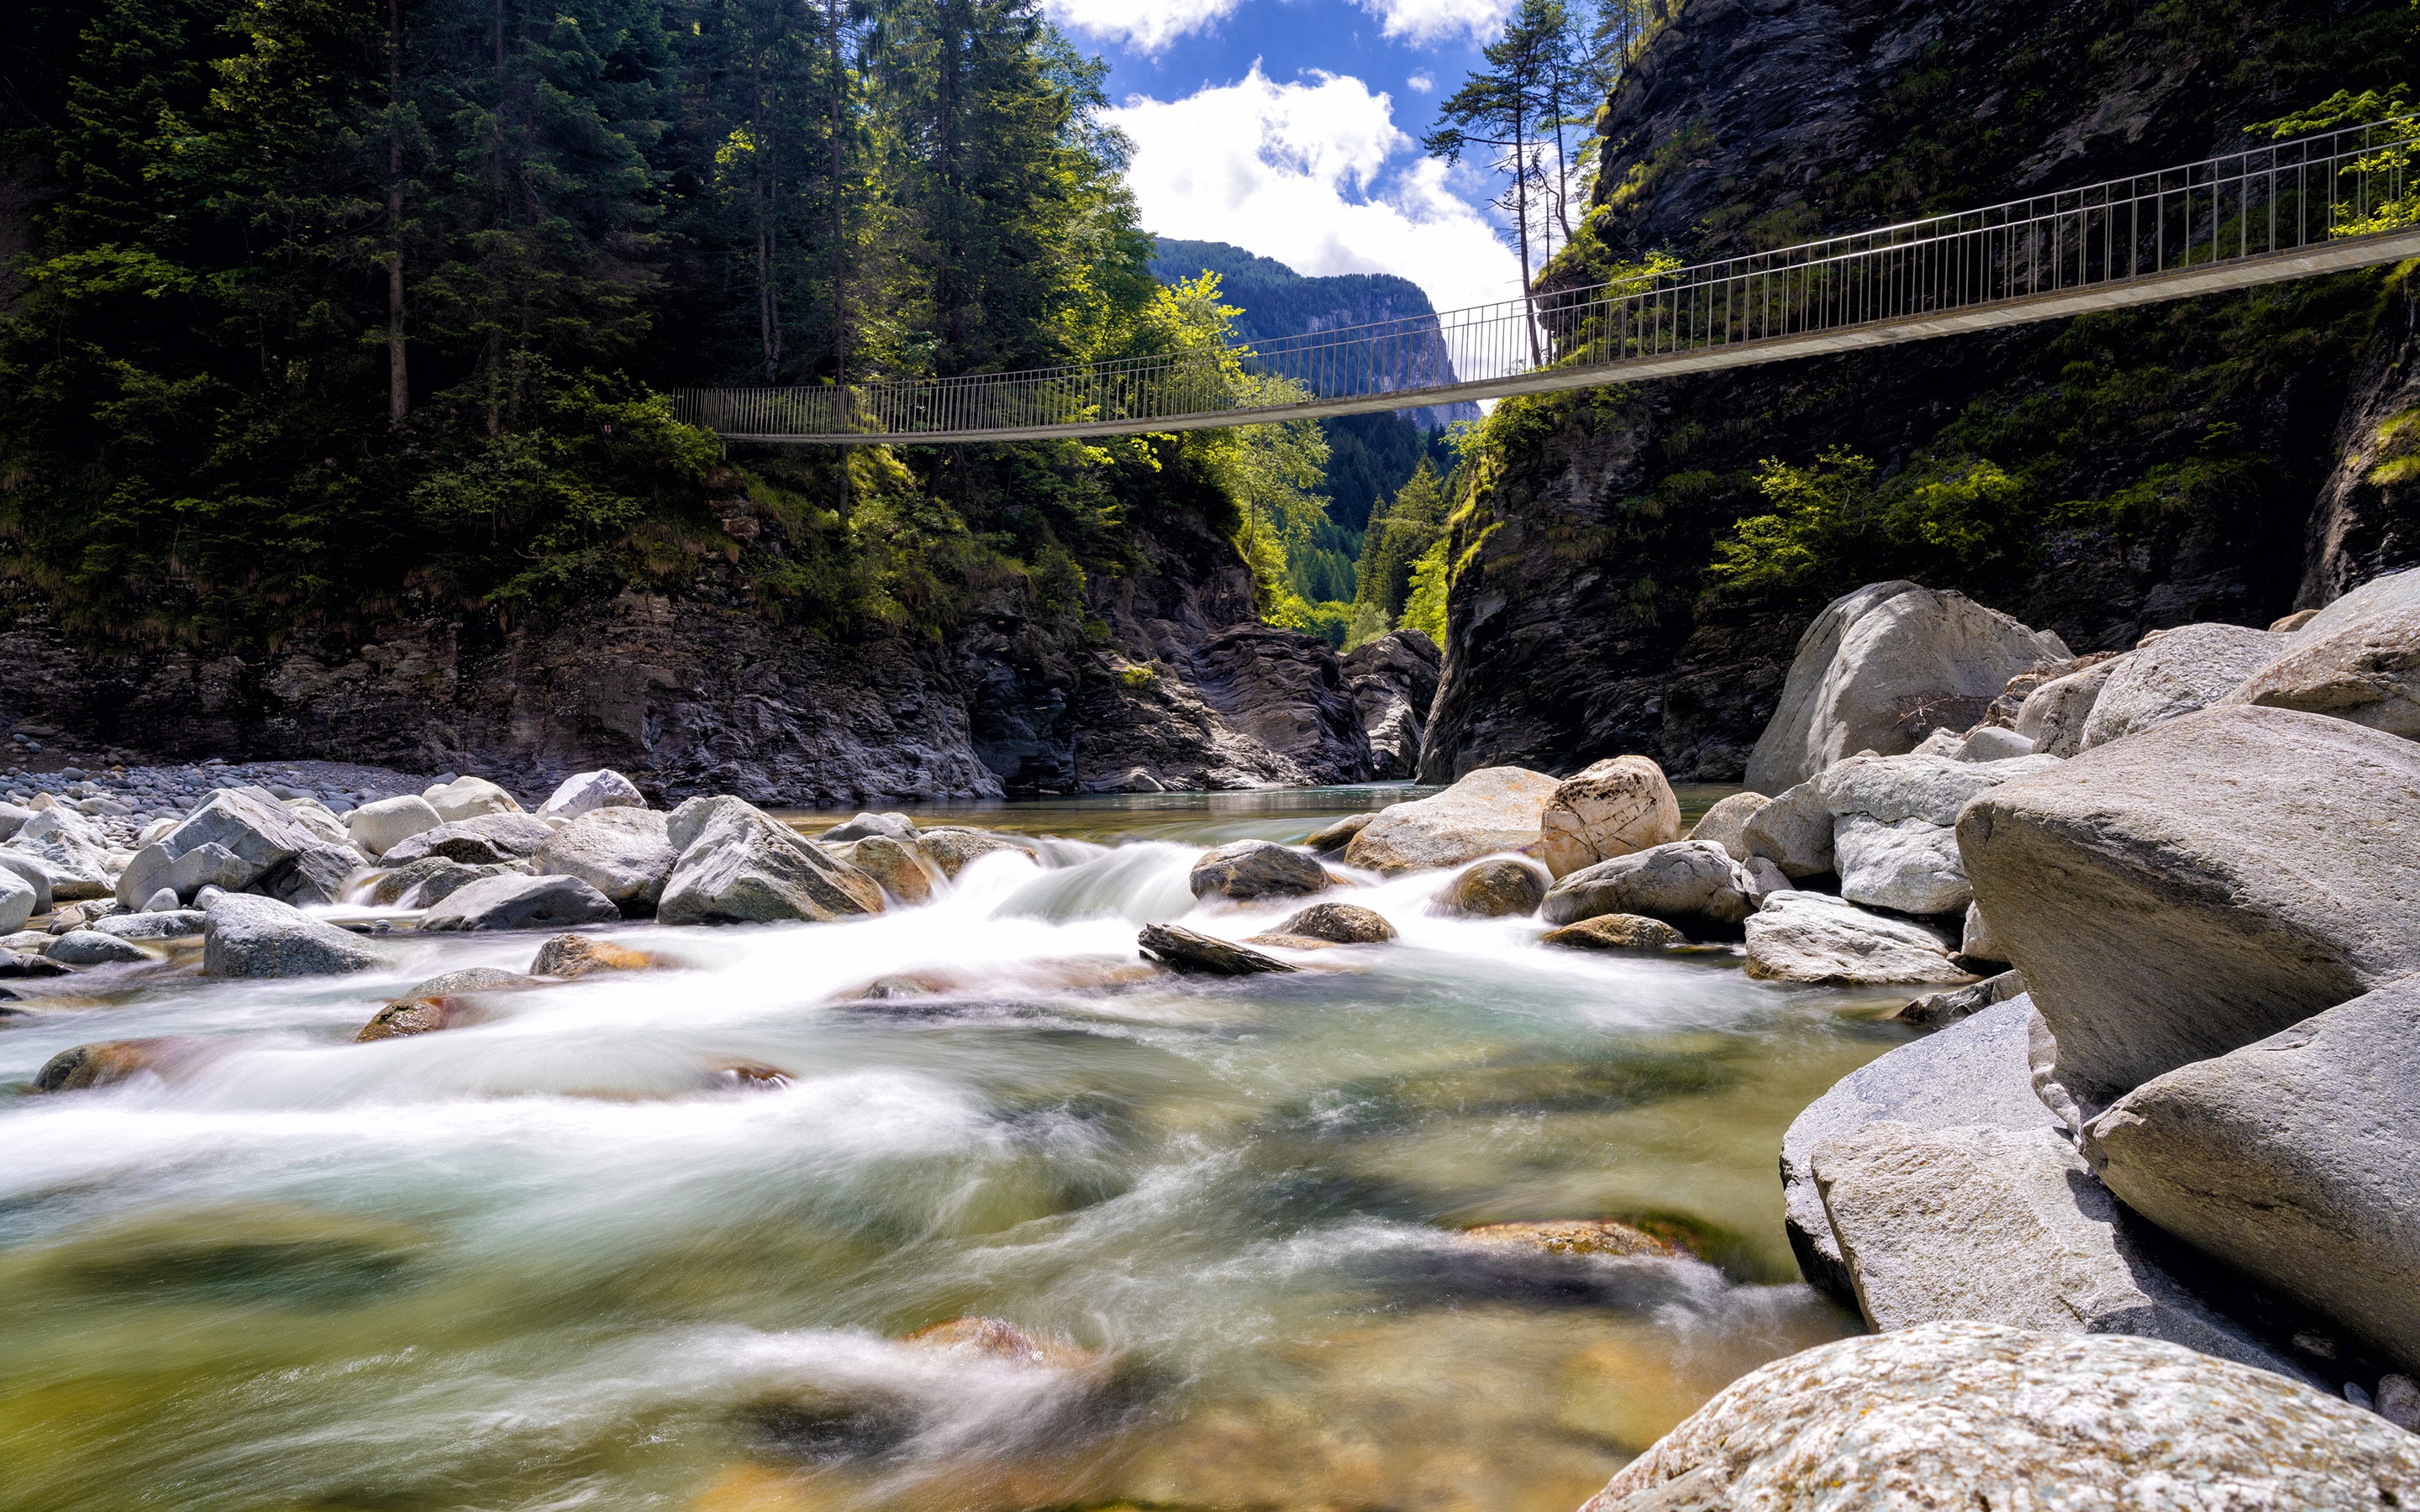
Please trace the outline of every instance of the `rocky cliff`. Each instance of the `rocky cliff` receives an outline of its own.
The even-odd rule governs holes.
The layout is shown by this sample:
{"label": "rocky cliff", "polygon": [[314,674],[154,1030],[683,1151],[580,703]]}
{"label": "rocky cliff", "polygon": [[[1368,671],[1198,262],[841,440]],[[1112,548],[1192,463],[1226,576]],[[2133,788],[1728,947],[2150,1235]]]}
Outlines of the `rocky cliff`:
{"label": "rocky cliff", "polygon": [[[1432,781],[1499,761],[1566,772],[1621,750],[1652,752],[1676,777],[1735,780],[1776,699],[1791,649],[1821,603],[1862,580],[1904,575],[1974,594],[2084,651],[2130,645],[2149,629],[2204,619],[2259,624],[2420,557],[2407,471],[2412,298],[2392,275],[2367,272],[2009,332],[1503,405],[1459,503],[1445,674],[1420,770]],[[2256,124],[2395,76],[2407,63],[2411,21],[2402,8],[2376,4],[2040,7],[1992,0],[1694,0],[1652,43],[1600,117],[1606,162],[1584,237],[1541,278],[1546,287],[1590,284],[1655,254],[1717,256],[2184,162],[2244,144]],[[1927,565],[1882,560],[1859,574],[1755,594],[1724,591],[1707,568],[1734,521],[1770,509],[1759,481],[1768,458],[1808,469],[1835,449],[1872,461],[1883,482],[1989,463],[2013,481],[1993,549]]]}

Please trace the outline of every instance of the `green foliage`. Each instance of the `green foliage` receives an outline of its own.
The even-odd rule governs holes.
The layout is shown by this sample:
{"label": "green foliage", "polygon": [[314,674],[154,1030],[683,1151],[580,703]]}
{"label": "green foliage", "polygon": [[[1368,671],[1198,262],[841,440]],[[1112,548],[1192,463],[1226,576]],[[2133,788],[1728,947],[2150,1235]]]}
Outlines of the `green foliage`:
{"label": "green foliage", "polygon": [[1448,589],[1450,585],[1449,541],[1441,537],[1425,550],[1412,565],[1409,590],[1398,627],[1419,630],[1442,647],[1446,640]]}
{"label": "green foliage", "polygon": [[1903,576],[1922,581],[1973,581],[2023,562],[2026,545],[2024,486],[1990,460],[1958,458],[1880,481],[1871,459],[1832,447],[1810,469],[1767,458],[1756,481],[1772,512],[1737,520],[1729,537],[1716,543],[1707,575],[1714,586],[1750,597],[1836,593],[1856,583]]}
{"label": "green foliage", "polygon": [[1356,606],[1371,606],[1390,624],[1401,614],[1411,587],[1412,566],[1443,533],[1446,512],[1445,486],[1425,455],[1417,471],[1381,512],[1374,514],[1364,541],[1363,553],[1357,574]]}

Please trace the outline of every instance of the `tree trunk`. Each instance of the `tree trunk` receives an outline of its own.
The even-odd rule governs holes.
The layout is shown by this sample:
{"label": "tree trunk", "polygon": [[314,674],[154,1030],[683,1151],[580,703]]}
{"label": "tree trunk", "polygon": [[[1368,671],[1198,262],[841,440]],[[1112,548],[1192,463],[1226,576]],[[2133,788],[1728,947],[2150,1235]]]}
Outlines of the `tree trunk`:
{"label": "tree trunk", "polygon": [[1524,319],[1534,368],[1544,365],[1531,302],[1532,270],[1527,190],[1528,185],[1528,142],[1526,136],[1526,112],[1516,104],[1513,116],[1516,239],[1520,260]]}
{"label": "tree trunk", "polygon": [[390,410],[390,424],[399,426],[407,417],[410,403],[405,325],[405,280],[402,229],[404,191],[402,178],[401,76],[404,38],[400,0],[389,0],[388,81],[389,85],[388,162],[389,180],[387,201],[390,235],[388,279]]}

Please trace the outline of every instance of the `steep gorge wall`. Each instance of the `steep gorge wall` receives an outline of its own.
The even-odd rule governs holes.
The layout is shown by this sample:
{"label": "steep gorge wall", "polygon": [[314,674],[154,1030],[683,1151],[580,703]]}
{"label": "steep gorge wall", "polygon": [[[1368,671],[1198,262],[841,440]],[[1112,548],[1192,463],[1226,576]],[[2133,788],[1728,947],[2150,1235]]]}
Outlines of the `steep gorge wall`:
{"label": "steep gorge wall", "polygon": [[[2041,326],[1644,385],[1507,402],[1456,521],[1446,673],[1420,768],[1430,781],[1500,761],[1564,771],[1626,749],[1655,753],[1676,776],[1735,780],[1774,702],[1798,634],[1838,582],[1754,596],[1709,590],[1714,548],[1740,517],[1766,513],[1755,478],[1765,457],[1805,466],[1834,446],[1874,458],[1885,474],[1931,456],[1991,460],[2027,486],[2024,550],[1933,577],[2090,649],[2130,644],[2150,628],[2207,618],[2258,624],[2420,554],[2398,457],[2420,444],[2393,423],[2413,405],[2411,294],[2382,271]],[[1607,163],[1585,236],[1541,281],[1548,286],[1591,283],[1658,250],[1695,260],[2156,168],[2242,145],[2246,127],[2397,75],[2411,22],[2396,5],[2018,5],[2000,0],[1691,0],[1600,116]]]}

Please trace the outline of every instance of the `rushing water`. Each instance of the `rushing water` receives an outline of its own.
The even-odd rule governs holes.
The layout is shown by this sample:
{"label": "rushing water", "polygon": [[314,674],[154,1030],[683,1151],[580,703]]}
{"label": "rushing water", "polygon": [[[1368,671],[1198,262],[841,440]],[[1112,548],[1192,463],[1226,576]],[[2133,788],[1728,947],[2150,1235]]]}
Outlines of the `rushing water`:
{"label": "rushing water", "polygon": [[[1402,930],[1399,942],[1319,952],[1299,975],[1211,981],[1143,972],[1132,946],[1138,922],[1165,918],[1240,938],[1291,910],[1193,906],[1184,874],[1201,844],[1249,835],[1295,841],[1329,817],[1402,795],[1364,789],[1276,795],[1165,795],[951,811],[953,821],[1054,833],[1045,857],[985,856],[934,906],[842,925],[615,932],[679,968],[597,977],[518,996],[496,1021],[411,1039],[350,1042],[383,997],[441,969],[529,964],[535,936],[392,937],[395,968],[377,977],[222,983],[163,965],[0,1030],[0,1508],[216,1509],[682,1508],[704,1512],[1113,1507],[1562,1511],[1737,1373],[1855,1326],[1797,1282],[1781,1229],[1774,1156],[1788,1119],[1838,1076],[1905,1037],[1872,1017],[1897,998],[1750,983],[1730,955],[1621,959],[1536,948],[1536,922],[1433,917],[1434,874],[1356,890]],[[1704,1260],[1506,1258],[1449,1237],[1481,1221],[1602,1216],[1647,1220],[1689,1239]],[[105,1091],[18,1096],[47,1057],[85,1040],[204,1036],[214,1053]],[[899,1342],[914,1330],[969,1313],[999,1318],[1066,1346],[1043,1365]],[[866,983],[903,976],[932,995],[863,1000]],[[778,1069],[786,1084],[733,1084],[735,1066]]]}

